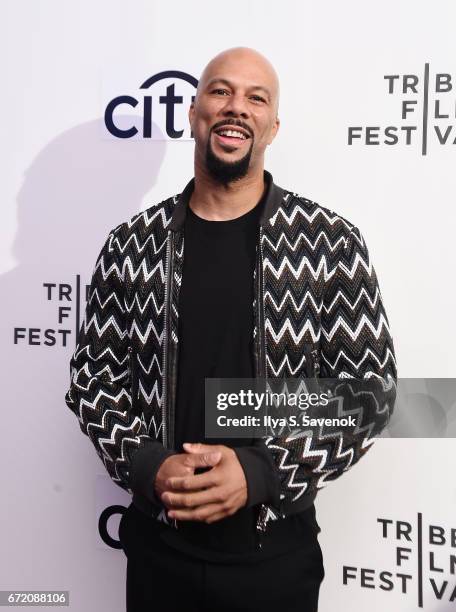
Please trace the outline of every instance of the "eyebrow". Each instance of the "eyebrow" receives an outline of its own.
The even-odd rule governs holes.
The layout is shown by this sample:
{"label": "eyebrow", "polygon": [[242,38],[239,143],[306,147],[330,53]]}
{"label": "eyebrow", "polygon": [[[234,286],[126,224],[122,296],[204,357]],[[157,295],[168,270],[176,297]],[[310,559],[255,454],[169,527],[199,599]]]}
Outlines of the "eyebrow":
{"label": "eyebrow", "polygon": [[[207,87],[208,88],[212,86],[216,83],[222,83],[232,88],[232,84],[226,79],[217,77],[212,79],[208,82]],[[271,98],[271,94],[269,90],[265,87],[261,85],[254,85],[250,87],[249,88],[249,89],[260,90],[264,91],[270,100]]]}

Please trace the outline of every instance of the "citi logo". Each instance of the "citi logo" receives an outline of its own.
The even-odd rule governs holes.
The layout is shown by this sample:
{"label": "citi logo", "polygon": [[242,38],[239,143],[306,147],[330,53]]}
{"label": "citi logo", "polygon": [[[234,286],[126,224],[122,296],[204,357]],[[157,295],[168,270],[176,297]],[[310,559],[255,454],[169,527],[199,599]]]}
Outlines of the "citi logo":
{"label": "citi logo", "polygon": [[166,70],[158,73],[146,79],[138,88],[138,94],[127,93],[119,95],[110,100],[106,106],[104,113],[104,120],[106,128],[113,137],[126,139],[137,137],[155,140],[187,140],[193,137],[188,120],[188,109],[195,96],[198,80],[190,74],[176,70]]}

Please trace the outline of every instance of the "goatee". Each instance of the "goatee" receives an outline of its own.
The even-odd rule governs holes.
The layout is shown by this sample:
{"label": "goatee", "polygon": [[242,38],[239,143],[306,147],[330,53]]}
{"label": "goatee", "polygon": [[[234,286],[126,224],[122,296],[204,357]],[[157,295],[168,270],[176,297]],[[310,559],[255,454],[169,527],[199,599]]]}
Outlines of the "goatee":
{"label": "goatee", "polygon": [[249,167],[253,143],[253,138],[247,153],[240,159],[233,162],[228,162],[217,157],[213,151],[211,144],[211,139],[209,138],[206,150],[206,165],[207,169],[213,178],[218,182],[225,185],[242,178],[247,175]]}

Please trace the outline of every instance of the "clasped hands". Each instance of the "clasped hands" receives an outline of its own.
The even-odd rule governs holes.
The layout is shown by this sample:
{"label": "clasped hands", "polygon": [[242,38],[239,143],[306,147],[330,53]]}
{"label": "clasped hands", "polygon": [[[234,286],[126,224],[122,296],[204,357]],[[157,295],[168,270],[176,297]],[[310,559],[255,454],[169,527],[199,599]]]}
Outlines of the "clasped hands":
{"label": "clasped hands", "polygon": [[[155,492],[167,509],[168,518],[179,520],[191,520],[211,523],[222,519],[233,514],[247,503],[247,483],[243,469],[233,449],[223,445],[210,445],[199,443],[183,443],[184,453],[172,455],[163,462],[157,473],[155,481]],[[202,473],[195,474],[196,468],[211,468]]]}

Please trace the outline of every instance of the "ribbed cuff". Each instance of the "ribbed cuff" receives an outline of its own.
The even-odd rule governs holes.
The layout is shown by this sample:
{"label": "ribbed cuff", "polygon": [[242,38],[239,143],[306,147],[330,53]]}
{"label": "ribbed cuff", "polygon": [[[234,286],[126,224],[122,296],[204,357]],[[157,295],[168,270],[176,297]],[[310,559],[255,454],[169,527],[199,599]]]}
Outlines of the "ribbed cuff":
{"label": "ribbed cuff", "polygon": [[162,501],[156,497],[154,485],[157,473],[161,465],[168,457],[178,453],[175,451],[165,449],[161,443],[152,439],[149,440],[135,452],[132,458],[130,469],[130,487],[133,492],[141,494],[157,507],[162,508],[163,506]]}
{"label": "ribbed cuff", "polygon": [[259,440],[256,446],[237,447],[233,449],[235,451],[239,461],[244,471],[247,482],[248,494],[246,507],[251,507],[255,505],[264,503],[279,509],[280,501],[280,481],[276,466],[271,454],[262,440]]}

